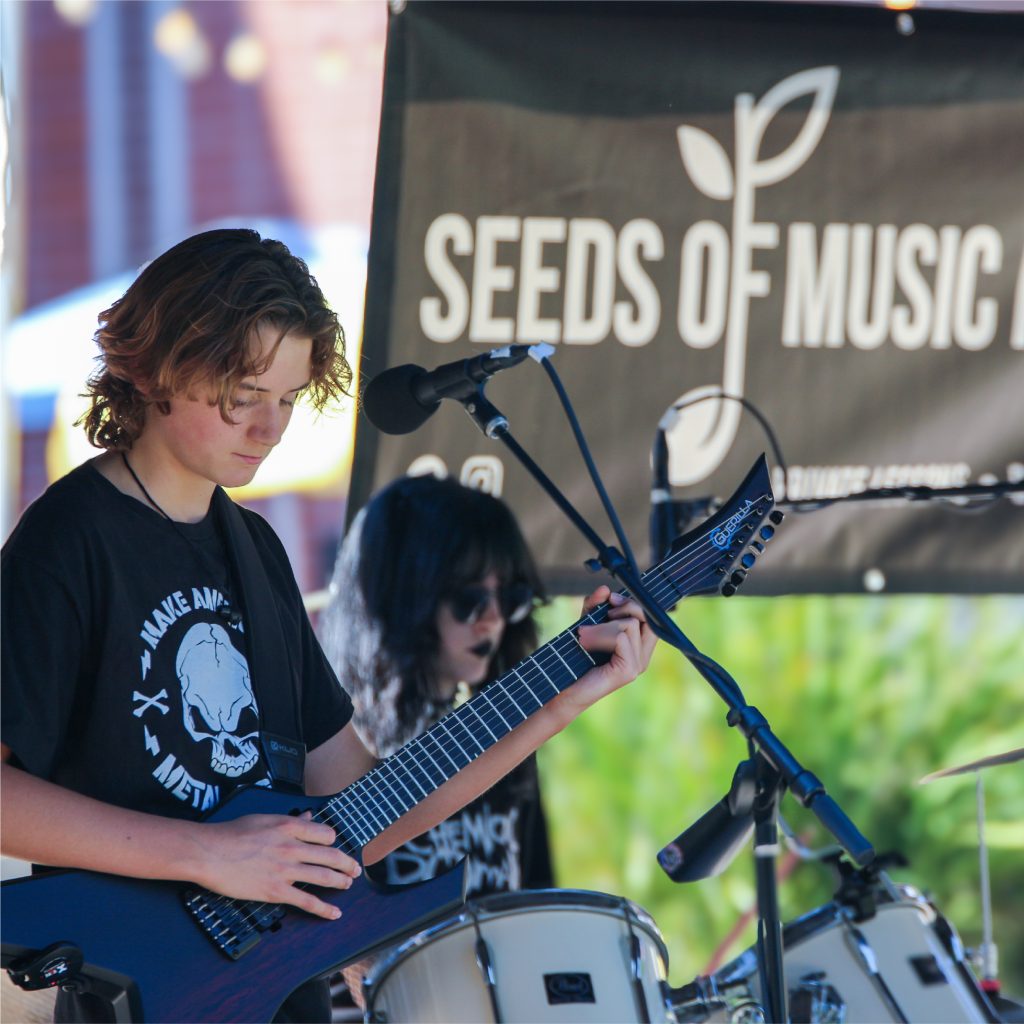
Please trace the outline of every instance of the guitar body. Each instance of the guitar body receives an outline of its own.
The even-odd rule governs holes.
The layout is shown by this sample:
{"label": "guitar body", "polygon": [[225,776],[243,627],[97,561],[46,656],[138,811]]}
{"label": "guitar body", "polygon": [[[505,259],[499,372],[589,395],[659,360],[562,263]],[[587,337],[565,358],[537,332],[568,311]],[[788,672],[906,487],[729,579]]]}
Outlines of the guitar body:
{"label": "guitar body", "polygon": [[[85,958],[85,973],[126,989],[130,1019],[151,1022],[269,1022],[287,996],[306,980],[323,975],[377,947],[389,944],[460,905],[463,898],[463,866],[444,875],[417,885],[384,889],[360,876],[348,891],[318,890],[318,895],[343,909],[342,918],[332,923],[290,908],[275,928],[262,933],[260,942],[235,961],[219,950],[185,909],[182,895],[188,884],[130,879],[83,871],[66,871],[7,882],[2,887],[3,962],[61,941],[79,947]],[[227,820],[254,813],[281,813],[317,808],[321,800],[256,788],[239,791],[207,820]]]}

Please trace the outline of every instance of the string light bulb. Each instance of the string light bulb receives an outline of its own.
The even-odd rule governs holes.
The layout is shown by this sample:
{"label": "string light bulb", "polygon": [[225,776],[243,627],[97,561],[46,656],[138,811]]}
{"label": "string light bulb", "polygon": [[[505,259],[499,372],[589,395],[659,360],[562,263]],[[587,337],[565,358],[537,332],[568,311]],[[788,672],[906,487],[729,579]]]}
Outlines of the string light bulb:
{"label": "string light bulb", "polygon": [[54,8],[61,17],[70,24],[80,27],[89,23],[97,12],[97,0],[54,0]]}
{"label": "string light bulb", "polygon": [[223,59],[225,70],[232,79],[243,84],[250,84],[261,78],[267,68],[267,56],[266,49],[259,37],[250,32],[242,32],[232,38],[225,49]]}
{"label": "string light bulb", "polygon": [[180,74],[187,79],[197,79],[206,74],[212,65],[211,47],[192,15],[181,6],[169,11],[159,19],[154,29],[154,43],[158,51],[166,57]]}

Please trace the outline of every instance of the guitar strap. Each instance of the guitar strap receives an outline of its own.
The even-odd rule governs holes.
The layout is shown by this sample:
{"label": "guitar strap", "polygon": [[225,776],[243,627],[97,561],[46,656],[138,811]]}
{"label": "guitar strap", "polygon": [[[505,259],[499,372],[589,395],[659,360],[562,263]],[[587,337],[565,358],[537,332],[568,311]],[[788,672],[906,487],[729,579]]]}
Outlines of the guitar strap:
{"label": "guitar strap", "polygon": [[215,511],[233,576],[239,585],[239,601],[244,615],[250,677],[260,711],[260,731],[263,754],[275,786],[303,790],[305,749],[299,710],[301,703],[301,677],[293,658],[289,658],[288,647],[275,595],[259,552],[242,513],[219,486],[214,493]]}

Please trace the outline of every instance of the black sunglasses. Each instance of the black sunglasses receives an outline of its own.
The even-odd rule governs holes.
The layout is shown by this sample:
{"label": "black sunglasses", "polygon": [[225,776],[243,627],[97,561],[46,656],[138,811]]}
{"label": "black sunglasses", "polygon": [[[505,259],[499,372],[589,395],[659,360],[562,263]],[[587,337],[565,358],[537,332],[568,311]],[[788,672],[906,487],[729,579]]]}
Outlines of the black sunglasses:
{"label": "black sunglasses", "polygon": [[497,600],[502,616],[508,624],[515,624],[524,620],[532,612],[534,595],[532,589],[525,583],[502,584],[496,591],[483,585],[466,585],[448,595],[446,599],[454,618],[460,623],[473,624],[483,616],[492,600]]}

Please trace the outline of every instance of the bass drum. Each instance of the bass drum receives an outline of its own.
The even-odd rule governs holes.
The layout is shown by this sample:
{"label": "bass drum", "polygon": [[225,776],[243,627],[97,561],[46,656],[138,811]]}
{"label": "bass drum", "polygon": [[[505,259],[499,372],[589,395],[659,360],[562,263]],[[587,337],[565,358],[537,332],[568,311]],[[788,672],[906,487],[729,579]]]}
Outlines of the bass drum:
{"label": "bass drum", "polygon": [[560,1022],[676,1022],[668,1003],[667,951],[652,917],[628,900],[600,893],[572,890],[542,890],[493,895],[468,901],[461,912],[396,947],[374,965],[364,982],[367,1020],[375,1022],[507,1022],[513,1024]]}
{"label": "bass drum", "polygon": [[[784,967],[792,1023],[839,1024],[843,1022],[931,1022],[947,1024],[966,1022],[996,1022],[1000,1019],[972,973],[956,931],[921,894],[909,886],[890,886],[876,894],[875,914],[859,921],[848,906],[832,902],[783,927]],[[674,1006],[678,1019],[686,1024],[704,1021],[744,1022],[763,1021],[762,996],[755,950],[751,948],[711,977],[701,978],[680,991]]]}

